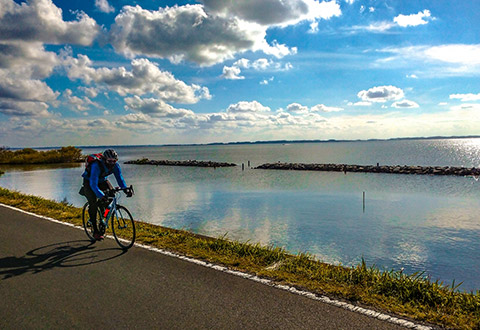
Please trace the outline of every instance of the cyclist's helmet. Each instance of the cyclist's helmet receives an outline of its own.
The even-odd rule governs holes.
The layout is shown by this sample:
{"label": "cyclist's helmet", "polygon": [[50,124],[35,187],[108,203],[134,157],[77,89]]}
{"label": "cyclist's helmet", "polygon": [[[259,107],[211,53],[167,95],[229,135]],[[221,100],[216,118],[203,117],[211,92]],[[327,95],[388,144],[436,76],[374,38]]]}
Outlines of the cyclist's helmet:
{"label": "cyclist's helmet", "polygon": [[103,158],[108,167],[112,167],[114,166],[118,159],[118,155],[116,151],[112,149],[106,149],[103,153]]}

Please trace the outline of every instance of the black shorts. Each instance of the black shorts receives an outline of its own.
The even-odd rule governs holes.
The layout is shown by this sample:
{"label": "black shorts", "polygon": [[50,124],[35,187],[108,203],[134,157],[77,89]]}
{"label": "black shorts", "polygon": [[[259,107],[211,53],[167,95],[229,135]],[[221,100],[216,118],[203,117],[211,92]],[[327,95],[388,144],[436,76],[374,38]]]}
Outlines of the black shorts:
{"label": "black shorts", "polygon": [[[87,197],[87,199],[91,199],[92,197],[90,196],[95,196],[95,195],[89,184],[89,180],[85,179],[84,178],[83,185],[79,192],[79,194]],[[111,183],[107,180],[103,181],[98,184],[99,189],[105,193],[108,197],[108,191],[113,190],[113,185],[112,187]]]}

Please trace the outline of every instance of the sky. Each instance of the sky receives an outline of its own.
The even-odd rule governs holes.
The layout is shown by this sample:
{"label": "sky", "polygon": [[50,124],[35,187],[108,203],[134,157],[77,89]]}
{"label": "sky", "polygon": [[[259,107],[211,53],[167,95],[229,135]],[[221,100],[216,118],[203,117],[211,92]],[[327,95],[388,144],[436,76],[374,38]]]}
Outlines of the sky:
{"label": "sky", "polygon": [[175,144],[277,140],[378,139],[411,137],[480,135],[480,1],[419,0],[415,1],[385,0],[229,0],[169,1],[137,0],[32,0],[26,1],[0,0],[0,146],[15,147]]}

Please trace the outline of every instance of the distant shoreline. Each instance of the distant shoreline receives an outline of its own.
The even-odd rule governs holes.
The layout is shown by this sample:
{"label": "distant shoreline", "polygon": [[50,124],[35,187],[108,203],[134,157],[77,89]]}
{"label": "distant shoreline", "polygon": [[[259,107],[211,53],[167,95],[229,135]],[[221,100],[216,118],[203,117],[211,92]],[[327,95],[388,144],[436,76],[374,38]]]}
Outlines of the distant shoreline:
{"label": "distant shoreline", "polygon": [[[241,145],[272,144],[293,144],[316,143],[334,143],[357,142],[367,142],[390,141],[428,140],[438,140],[463,139],[480,138],[480,135],[468,135],[466,136],[440,136],[418,137],[404,137],[381,139],[371,138],[373,139],[330,139],[324,140],[320,139],[308,140],[269,140],[249,141],[227,142],[198,143],[172,144],[146,144],[134,145],[136,144],[128,145],[95,145],[74,146],[77,148],[92,148],[121,147],[166,147],[189,146],[206,146]],[[34,149],[54,149],[61,148],[61,146],[50,146],[46,147],[28,147]],[[9,147],[13,150],[26,148],[24,147]]]}

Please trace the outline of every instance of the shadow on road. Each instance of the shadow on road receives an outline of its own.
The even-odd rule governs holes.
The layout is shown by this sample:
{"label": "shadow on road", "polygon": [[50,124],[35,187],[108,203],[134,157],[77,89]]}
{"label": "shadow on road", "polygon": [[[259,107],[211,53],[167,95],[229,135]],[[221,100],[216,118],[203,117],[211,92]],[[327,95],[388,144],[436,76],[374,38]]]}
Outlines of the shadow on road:
{"label": "shadow on road", "polygon": [[11,256],[0,258],[0,278],[4,280],[12,277],[30,273],[34,274],[57,267],[75,267],[88,265],[107,261],[118,257],[127,252],[116,248],[109,248],[99,249],[94,246],[95,242],[88,240],[77,240],[51,244],[28,251],[24,256],[20,257]]}

